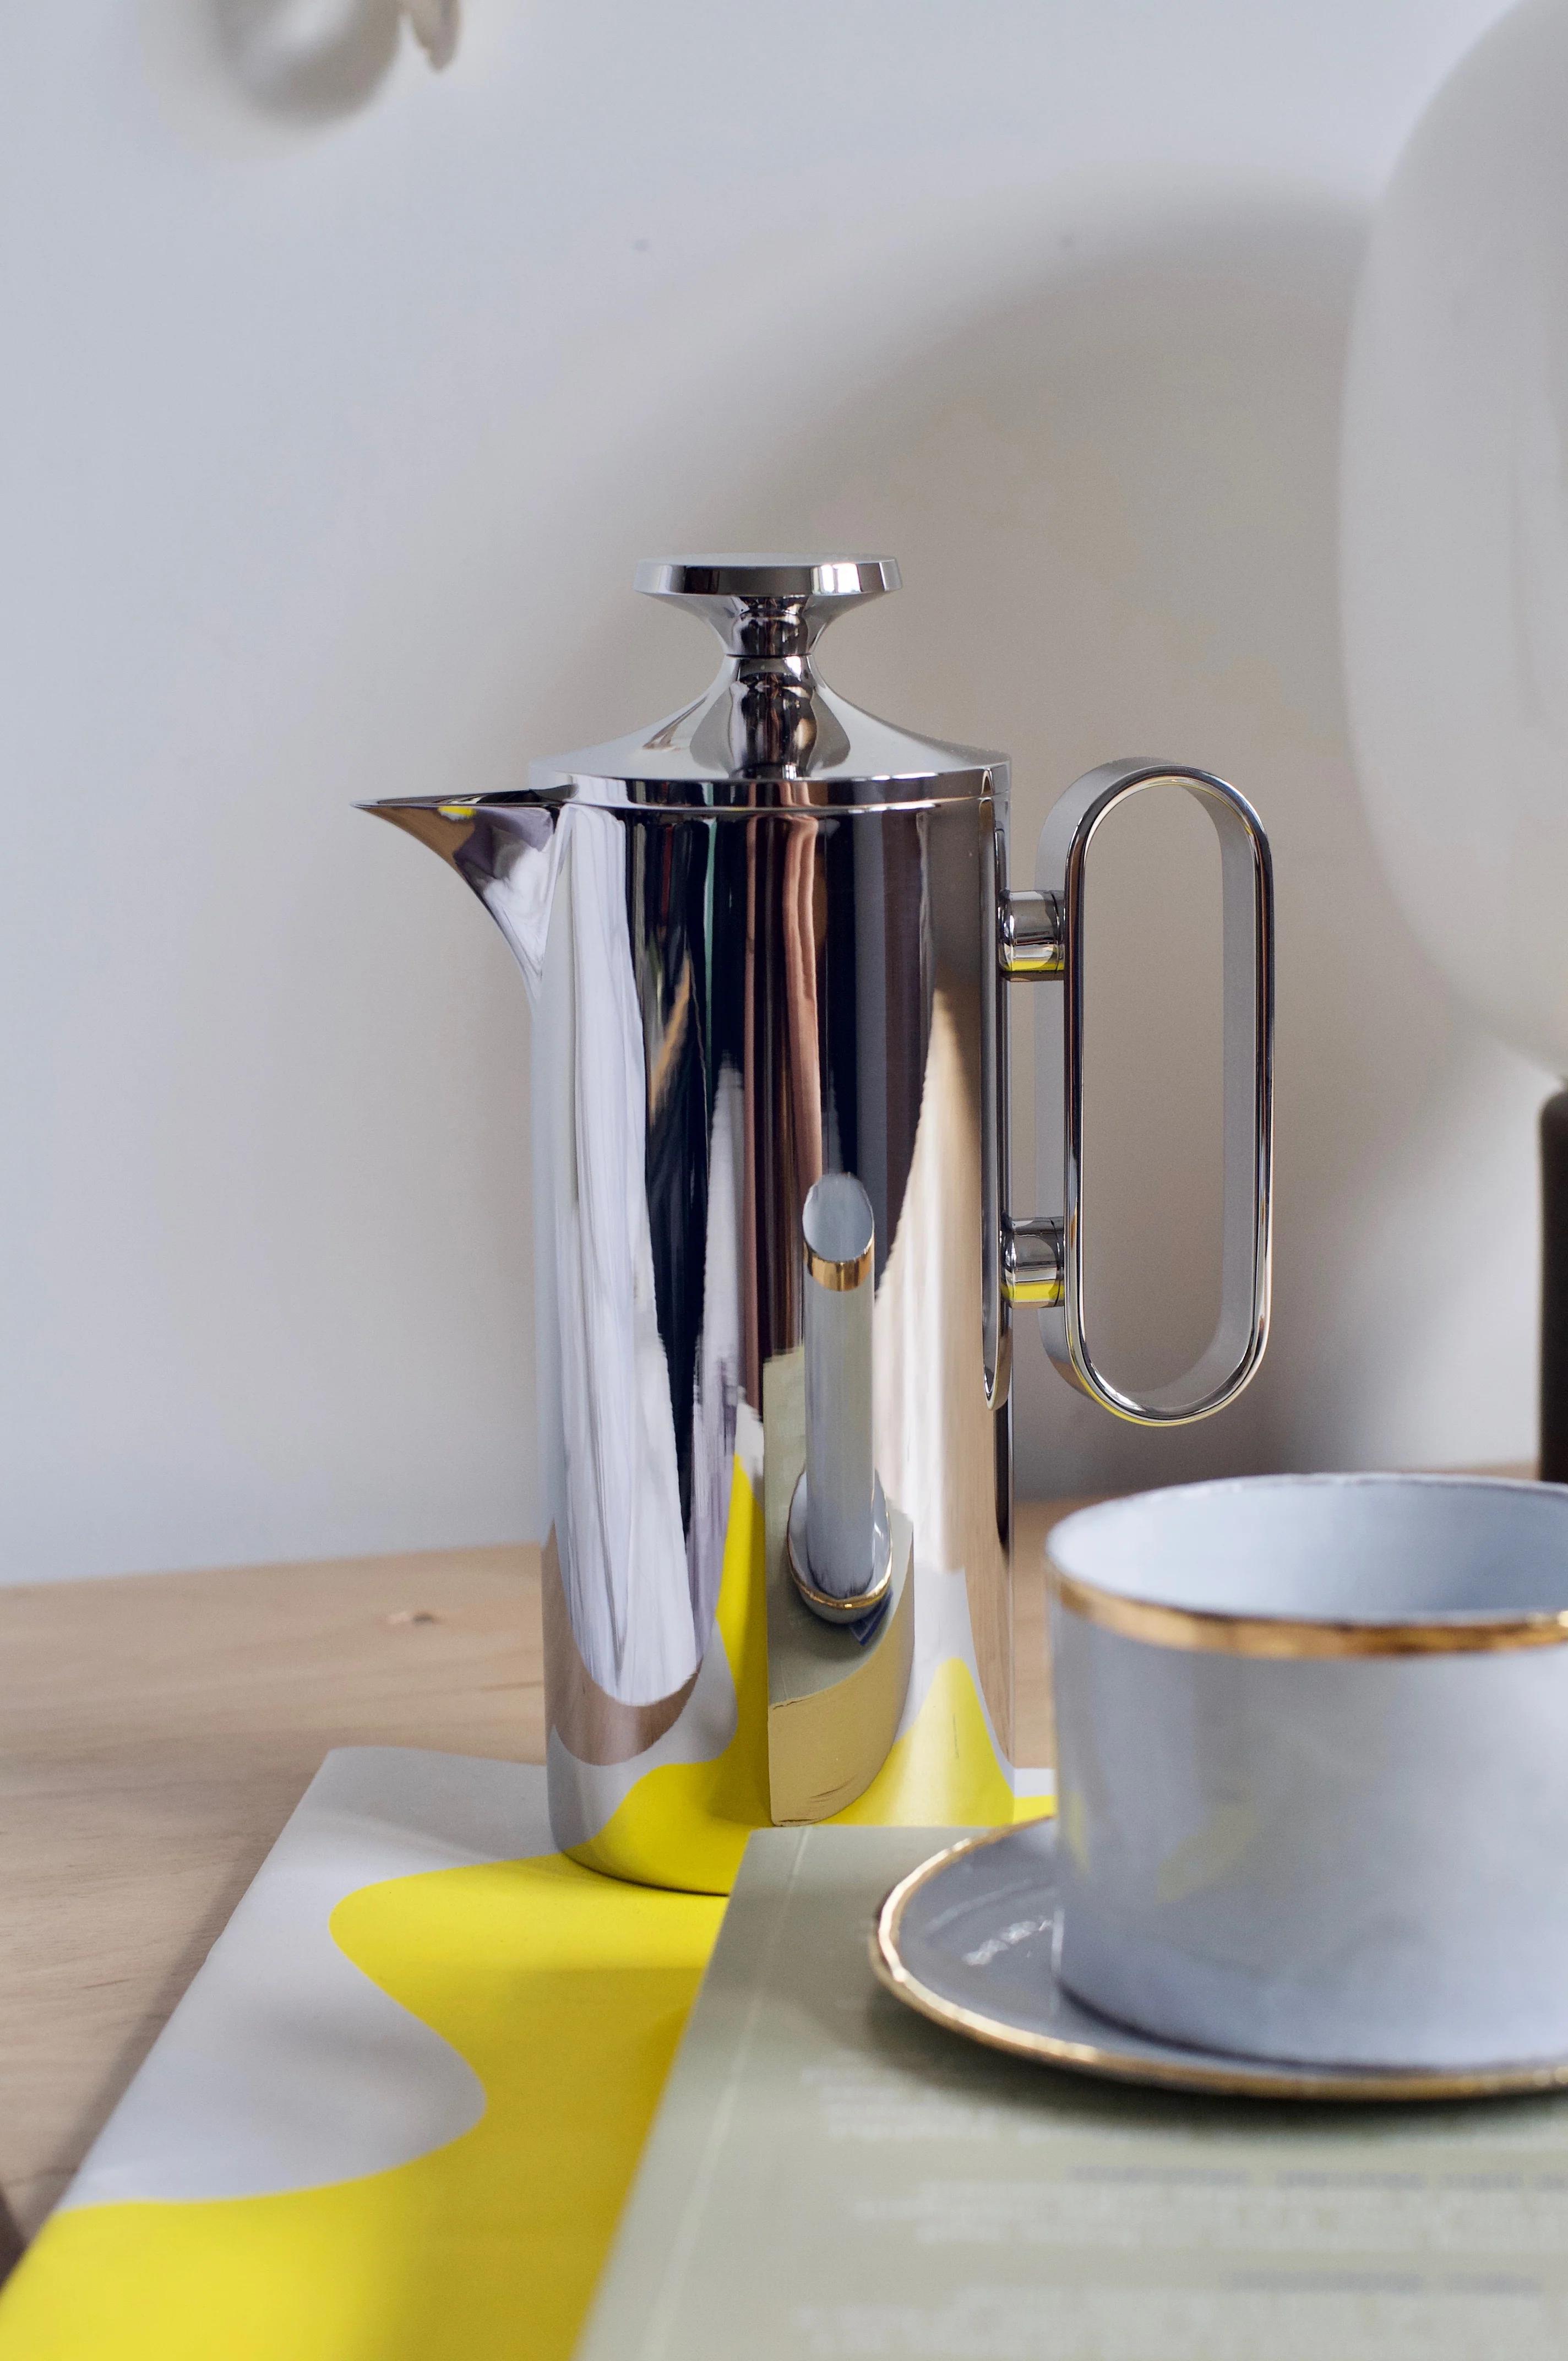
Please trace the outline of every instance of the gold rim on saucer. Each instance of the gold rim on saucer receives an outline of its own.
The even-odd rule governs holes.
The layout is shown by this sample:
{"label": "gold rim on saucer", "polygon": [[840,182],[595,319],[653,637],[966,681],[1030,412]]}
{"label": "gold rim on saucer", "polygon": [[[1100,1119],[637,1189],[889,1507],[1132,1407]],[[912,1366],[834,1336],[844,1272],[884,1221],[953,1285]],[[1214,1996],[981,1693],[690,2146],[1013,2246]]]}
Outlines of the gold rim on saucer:
{"label": "gold rim on saucer", "polygon": [[[894,1998],[930,2021],[988,2048],[1041,2063],[1121,2081],[1222,2095],[1315,2101],[1429,2101],[1544,2092],[1568,2087],[1568,2059],[1464,2070],[1321,2068],[1238,2058],[1222,2064],[1135,2050],[1028,2029],[963,2004],[930,1988],[905,1966],[900,1952],[900,1927],[910,1898],[960,1856],[1021,1834],[1019,1828],[1010,1827],[955,1841],[893,1886],[877,1909],[870,1938],[871,1965],[879,1982]],[[1128,2028],[1129,2038],[1159,2040]]]}
{"label": "gold rim on saucer", "polygon": [[1339,1658],[1492,1653],[1568,1643],[1568,1611],[1526,1611],[1499,1616],[1473,1616],[1464,1620],[1431,1620],[1376,1622],[1265,1616],[1174,1607],[1113,1592],[1068,1574],[1047,1556],[1047,1577],[1051,1595],[1064,1609],[1114,1633],[1167,1648],[1258,1658]]}

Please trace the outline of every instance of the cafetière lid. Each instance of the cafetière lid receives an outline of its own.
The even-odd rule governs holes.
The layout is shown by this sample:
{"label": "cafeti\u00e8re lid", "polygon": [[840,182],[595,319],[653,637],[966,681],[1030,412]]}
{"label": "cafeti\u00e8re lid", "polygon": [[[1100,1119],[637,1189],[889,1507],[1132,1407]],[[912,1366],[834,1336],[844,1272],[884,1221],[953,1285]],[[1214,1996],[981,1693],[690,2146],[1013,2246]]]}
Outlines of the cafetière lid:
{"label": "cafeti\u00e8re lid", "polygon": [[901,586],[896,562],[875,556],[753,554],[694,555],[643,561],[635,573],[637,590],[681,603],[710,622],[724,645],[722,668],[703,697],[655,724],[615,741],[532,763],[527,797],[505,794],[479,798],[486,805],[528,799],[685,806],[708,810],[823,806],[877,807],[973,798],[1006,785],[1005,757],[920,736],[862,711],[828,688],[814,671],[813,649],[825,628],[845,611]]}
{"label": "cafeti\u00e8re lid", "polygon": [[642,560],[636,568],[633,588],[643,594],[746,608],[762,600],[808,601],[825,621],[845,607],[901,588],[901,574],[895,559],[877,557],[820,557],[778,555],[718,555]]}

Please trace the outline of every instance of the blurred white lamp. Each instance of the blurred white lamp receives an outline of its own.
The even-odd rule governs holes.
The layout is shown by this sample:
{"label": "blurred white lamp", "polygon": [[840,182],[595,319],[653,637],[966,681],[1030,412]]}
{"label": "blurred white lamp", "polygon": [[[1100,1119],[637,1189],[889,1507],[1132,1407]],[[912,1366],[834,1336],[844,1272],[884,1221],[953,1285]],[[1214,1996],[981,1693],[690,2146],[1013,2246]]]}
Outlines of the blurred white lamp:
{"label": "blurred white lamp", "polygon": [[[1568,4],[1526,0],[1472,50],[1439,93],[1410,138],[1376,216],[1351,343],[1343,444],[1343,584],[1347,683],[1357,764],[1373,828],[1394,893],[1426,949],[1491,1029],[1560,1076],[1568,1076]],[[1541,1423],[1542,1475],[1568,1479],[1568,1091],[1551,1100],[1541,1116],[1545,1218]]]}

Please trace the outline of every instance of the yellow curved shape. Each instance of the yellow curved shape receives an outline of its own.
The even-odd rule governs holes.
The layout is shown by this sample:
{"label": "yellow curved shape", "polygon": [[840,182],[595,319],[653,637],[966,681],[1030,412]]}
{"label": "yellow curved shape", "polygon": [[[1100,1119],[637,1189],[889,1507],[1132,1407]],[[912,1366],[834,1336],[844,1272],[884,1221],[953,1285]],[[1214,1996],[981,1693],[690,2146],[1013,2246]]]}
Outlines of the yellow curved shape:
{"label": "yellow curved shape", "polygon": [[105,2205],[69,2211],[49,2221],[0,2301],[0,2361],[567,2361],[723,1910],[716,1899],[616,1884],[558,1857],[428,1872],[365,1888],[338,1905],[332,1932],[355,1963],[461,2051],[485,2086],[487,2113],[467,2134],[411,2163],[355,2181],[258,2198]]}
{"label": "yellow curved shape", "polygon": [[767,1686],[764,1526],[762,1504],[739,1459],[733,1465],[732,1486],[716,1620],[737,1694],[737,1730],[723,1752],[706,1762],[660,1764],[640,1778],[593,1839],[571,1849],[573,1859],[619,1878],[711,1894],[727,1894],[732,1886],[748,1836],[770,1822],[766,1740]]}
{"label": "yellow curved shape", "polygon": [[1051,1809],[1048,1800],[1014,1798],[1010,1775],[997,1755],[974,1680],[964,1663],[951,1656],[938,1664],[914,1722],[890,1751],[883,1767],[862,1795],[834,1816],[829,1825],[944,1826],[989,1827],[1033,1817]]}
{"label": "yellow curved shape", "polygon": [[[620,1878],[718,1894],[730,1891],[749,1833],[770,1823],[766,1752],[767,1686],[764,1524],[762,1505],[739,1461],[734,1467],[726,1553],[716,1620],[735,1682],[739,1714],[735,1735],[721,1754],[706,1763],[661,1764],[637,1782],[594,1839],[572,1849],[573,1858]],[[867,1791],[833,1817],[839,1824],[911,1826],[995,1826],[1038,1817],[1053,1808],[1048,1800],[1014,1797],[1010,1773],[998,1757],[973,1678],[960,1659],[940,1662],[918,1712]]]}
{"label": "yellow curved shape", "polygon": [[[767,1822],[764,1562],[762,1507],[738,1464],[717,1620],[739,1694],[736,1736],[709,1763],[663,1765],[641,1780],[587,1851],[615,1877],[559,1856],[429,1872],[366,1887],[337,1905],[331,1930],[348,1958],[464,2056],[486,2089],[486,2114],[467,2134],[411,2163],[353,2181],[257,2198],[87,2206],[52,2218],[0,2300],[0,2361],[566,2361],[576,2337],[666,2074],[749,1833]],[[872,1787],[836,1817],[840,1824],[993,1825],[1013,1819],[1016,1807],[971,1675],[959,1659],[947,1659]],[[675,1860],[696,1892],[660,1891]],[[1052,1807],[1020,1799],[1019,1818]]]}

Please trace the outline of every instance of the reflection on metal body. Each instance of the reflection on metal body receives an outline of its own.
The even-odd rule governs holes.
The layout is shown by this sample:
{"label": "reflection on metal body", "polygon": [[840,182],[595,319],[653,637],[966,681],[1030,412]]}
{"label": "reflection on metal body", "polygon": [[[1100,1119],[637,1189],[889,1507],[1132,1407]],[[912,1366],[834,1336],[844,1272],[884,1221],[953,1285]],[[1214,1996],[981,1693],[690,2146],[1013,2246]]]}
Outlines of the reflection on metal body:
{"label": "reflection on metal body", "polygon": [[877,1476],[914,1532],[914,1671],[893,1751],[852,1810],[861,1818],[993,1822],[1012,1817],[1010,1300],[1046,1302],[1050,1251],[1038,1224],[1006,1224],[1007,974],[1070,972],[1070,934],[1027,897],[1005,898],[1008,767],[1002,757],[915,738],[846,704],[816,677],[812,646],[837,612],[898,585],[889,560],[766,558],[666,560],[640,569],[639,587],[692,606],[720,631],[726,660],[707,696],[648,731],[533,767],[529,786],[460,803],[419,798],[371,807],[440,852],[482,898],[519,959],[532,1002],[539,1396],[548,1517],[544,1611],[551,1808],[557,1842],[591,1865],[655,1883],[727,1891],[750,1828],[768,1820],[765,1567],[785,1539],[764,1527],[762,1465],[770,1370],[797,1369],[804,1329],[802,1210],[822,1173],[858,1175],[875,1221],[872,1442]]}

